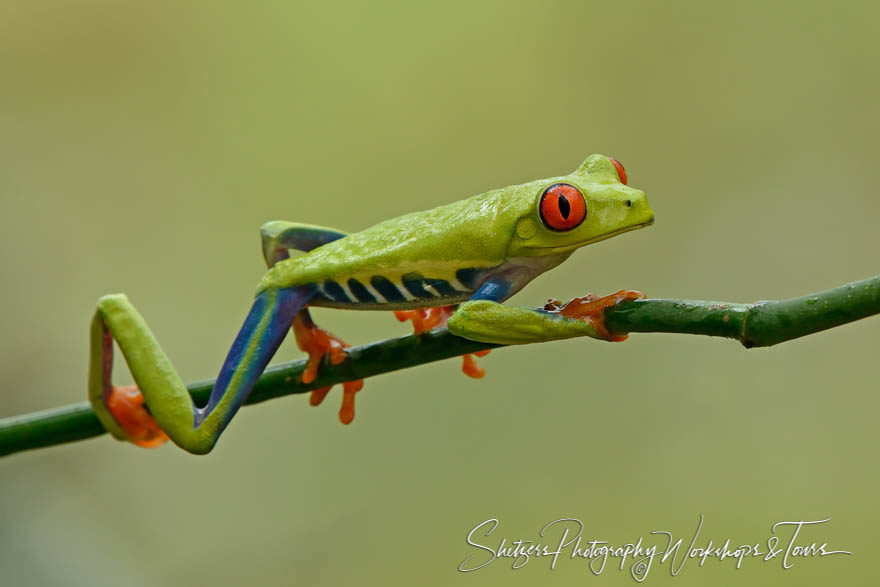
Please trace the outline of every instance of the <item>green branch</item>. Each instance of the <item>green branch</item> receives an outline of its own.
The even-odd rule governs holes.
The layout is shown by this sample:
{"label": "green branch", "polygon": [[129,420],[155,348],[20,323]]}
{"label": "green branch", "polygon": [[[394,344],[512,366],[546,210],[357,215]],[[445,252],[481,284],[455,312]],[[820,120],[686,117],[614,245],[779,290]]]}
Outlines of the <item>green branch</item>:
{"label": "green branch", "polygon": [[[789,300],[740,304],[717,302],[650,299],[623,302],[606,311],[606,323],[611,332],[665,332],[724,337],[738,340],[748,348],[774,345],[880,313],[880,275],[830,290]],[[356,379],[360,379],[498,346],[459,338],[441,329],[417,336],[408,336],[378,342],[350,349],[348,359],[339,365],[324,364],[318,379],[307,385],[299,380],[307,362],[302,360],[285,363],[266,369],[246,403],[251,404]],[[0,420],[0,455],[80,440],[100,435],[105,432],[88,403],[83,402],[59,408]],[[203,406],[214,384],[212,380],[193,383],[187,386],[196,403]]]}

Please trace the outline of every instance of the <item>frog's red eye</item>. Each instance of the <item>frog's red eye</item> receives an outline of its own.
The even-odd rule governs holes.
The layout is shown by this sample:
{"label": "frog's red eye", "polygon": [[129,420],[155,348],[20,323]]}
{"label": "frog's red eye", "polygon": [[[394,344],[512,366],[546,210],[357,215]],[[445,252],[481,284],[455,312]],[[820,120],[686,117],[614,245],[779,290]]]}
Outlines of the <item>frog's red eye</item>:
{"label": "frog's red eye", "polygon": [[612,163],[616,169],[620,180],[622,184],[627,185],[627,177],[626,172],[622,164],[613,158],[609,158]]}
{"label": "frog's red eye", "polygon": [[543,222],[548,228],[558,231],[565,231],[573,229],[583,222],[587,214],[586,205],[583,195],[577,188],[572,185],[563,183],[557,183],[545,189],[541,197],[539,206],[540,216]]}

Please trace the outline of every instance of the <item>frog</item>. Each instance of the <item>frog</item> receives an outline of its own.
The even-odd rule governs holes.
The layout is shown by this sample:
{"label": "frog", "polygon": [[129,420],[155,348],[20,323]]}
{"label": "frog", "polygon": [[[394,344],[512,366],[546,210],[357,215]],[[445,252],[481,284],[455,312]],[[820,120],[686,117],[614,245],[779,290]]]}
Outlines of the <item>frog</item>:
{"label": "frog", "polygon": [[[209,454],[291,329],[308,359],[301,377],[305,385],[314,382],[323,364],[347,361],[348,343],[315,325],[308,308],[391,311],[400,321],[411,321],[416,335],[445,326],[453,336],[500,345],[528,344],[583,336],[613,342],[625,340],[626,333],[610,332],[604,322],[605,310],[622,301],[646,297],[638,291],[624,290],[605,297],[589,295],[532,309],[503,303],[539,275],[563,263],[581,247],[651,225],[655,218],[644,191],[629,186],[625,169],[616,159],[600,154],[588,156],[572,173],[497,189],[425,211],[411,212],[353,233],[315,225],[284,221],[270,221],[261,227],[262,250],[268,269],[258,284],[252,305],[223,363],[206,405],[198,407],[145,321],[124,293],[100,297],[90,328],[89,399],[100,422],[114,438],[145,447],[159,446],[168,439],[188,453]],[[346,425],[354,419],[354,398],[364,381],[345,381],[339,419]],[[111,382],[115,341],[128,366],[135,384],[119,387]],[[485,372],[469,353],[463,357],[462,371],[479,379]],[[331,389],[314,389],[309,402],[318,406]]]}

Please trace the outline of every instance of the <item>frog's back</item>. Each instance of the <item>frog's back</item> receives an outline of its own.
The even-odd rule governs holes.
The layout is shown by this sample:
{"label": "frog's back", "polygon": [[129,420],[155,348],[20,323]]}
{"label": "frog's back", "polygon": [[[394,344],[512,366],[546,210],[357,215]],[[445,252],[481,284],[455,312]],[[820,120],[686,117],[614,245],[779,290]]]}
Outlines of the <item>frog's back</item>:
{"label": "frog's back", "polygon": [[500,190],[488,193],[426,211],[412,213],[388,220],[320,247],[304,255],[279,262],[263,278],[259,288],[314,285],[317,289],[311,305],[365,309],[391,309],[452,304],[466,300],[481,283],[481,276],[504,262],[507,246],[514,229],[516,219],[510,217]]}

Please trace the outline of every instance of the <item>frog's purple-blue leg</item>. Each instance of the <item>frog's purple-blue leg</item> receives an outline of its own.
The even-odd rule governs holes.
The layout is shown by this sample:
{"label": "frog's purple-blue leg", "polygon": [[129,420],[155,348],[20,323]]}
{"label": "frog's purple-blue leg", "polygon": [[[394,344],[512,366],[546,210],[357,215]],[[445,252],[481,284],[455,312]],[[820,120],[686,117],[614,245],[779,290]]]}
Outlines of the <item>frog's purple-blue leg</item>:
{"label": "frog's purple-blue leg", "polygon": [[[93,320],[89,385],[89,394],[93,407],[104,425],[115,437],[147,446],[155,445],[160,438],[158,431],[141,426],[151,415],[160,428],[175,444],[192,453],[203,454],[211,450],[222,432],[245,400],[281,343],[298,313],[304,308],[315,292],[311,286],[266,290],[258,294],[226,358],[207,404],[203,409],[194,406],[188,391],[141,316],[123,294],[101,297]],[[112,361],[112,339],[116,339],[143,399],[130,389],[115,388],[110,381]],[[140,405],[142,401],[149,413]]]}
{"label": "frog's purple-blue leg", "polygon": [[290,249],[308,252],[320,246],[347,236],[344,232],[330,228],[285,221],[271,221],[263,225],[260,230],[264,257],[268,266],[272,267],[275,263],[288,258]]}
{"label": "frog's purple-blue leg", "polygon": [[[284,221],[272,221],[261,226],[261,233],[264,257],[269,267],[288,258],[291,249],[307,252],[328,243],[345,237],[346,233],[335,229]],[[319,327],[312,320],[305,307],[297,316],[292,325],[299,348],[309,354],[307,366],[302,376],[302,382],[309,383],[317,378],[319,368],[326,355],[332,364],[337,364],[345,359],[345,351],[350,345]],[[342,382],[343,398],[338,417],[343,424],[350,424],[354,418],[354,395],[363,388],[363,380]],[[309,404],[316,406],[321,404],[332,387],[325,387],[312,390]]]}

